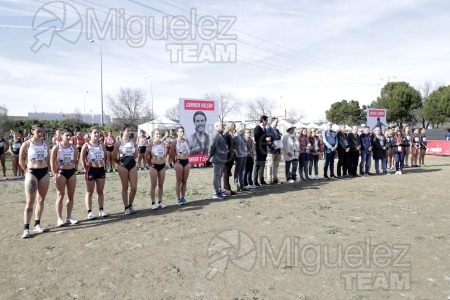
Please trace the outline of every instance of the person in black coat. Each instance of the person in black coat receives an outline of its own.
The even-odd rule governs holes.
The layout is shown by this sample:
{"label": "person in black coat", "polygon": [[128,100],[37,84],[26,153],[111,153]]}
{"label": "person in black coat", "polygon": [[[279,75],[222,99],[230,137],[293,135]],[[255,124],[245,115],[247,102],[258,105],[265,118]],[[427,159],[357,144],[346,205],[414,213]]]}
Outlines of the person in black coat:
{"label": "person in black coat", "polygon": [[374,130],[374,134],[372,138],[373,150],[373,158],[375,162],[375,169],[377,174],[380,174],[380,170],[379,165],[381,159],[382,170],[383,174],[387,174],[387,159],[386,155],[387,143],[385,136],[381,133],[381,128],[377,127]]}
{"label": "person in black coat", "polygon": [[260,117],[260,124],[255,127],[254,132],[255,149],[256,155],[256,160],[254,165],[254,169],[253,180],[255,186],[266,185],[268,184],[264,180],[264,176],[265,164],[267,156],[267,148],[268,144],[267,137],[267,131],[266,127],[268,122],[268,117],[264,115]]}
{"label": "person in black coat", "polygon": [[231,190],[231,186],[230,183],[229,178],[232,174],[231,170],[233,166],[235,158],[235,147],[234,134],[236,130],[235,122],[230,121],[227,124],[223,135],[225,139],[228,148],[227,153],[227,161],[225,162],[223,178],[223,184],[226,195],[234,195],[237,193]]}
{"label": "person in black coat", "polygon": [[350,147],[349,171],[349,175],[353,176],[354,177],[360,177],[357,173],[359,159],[361,146],[360,143],[360,138],[358,134],[358,130],[357,126],[353,126],[352,128],[352,132],[348,134],[348,139]]}
{"label": "person in black coat", "polygon": [[350,145],[349,145],[347,133],[344,126],[341,125],[339,128],[339,132],[337,133],[338,145],[337,149],[338,155],[337,171],[337,175],[340,179],[342,176],[346,178],[348,177],[348,173],[350,157]]}

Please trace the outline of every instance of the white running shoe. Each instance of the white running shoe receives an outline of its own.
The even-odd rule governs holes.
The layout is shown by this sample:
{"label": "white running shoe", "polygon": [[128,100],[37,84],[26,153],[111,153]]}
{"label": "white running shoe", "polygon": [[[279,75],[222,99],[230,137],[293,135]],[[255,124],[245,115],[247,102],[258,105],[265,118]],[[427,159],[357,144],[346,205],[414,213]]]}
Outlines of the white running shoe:
{"label": "white running shoe", "polygon": [[66,224],[65,223],[62,218],[58,218],[57,223],[57,227],[62,227]]}
{"label": "white running shoe", "polygon": [[24,238],[29,238],[30,236],[29,229],[25,229],[21,237]]}
{"label": "white running shoe", "polygon": [[252,189],[256,189],[257,188],[254,184],[249,186],[251,190]]}
{"label": "white running shoe", "polygon": [[130,209],[131,208],[126,208],[124,213],[126,214],[124,215],[131,215],[132,213]]}
{"label": "white running shoe", "polygon": [[402,171],[399,171],[398,175],[399,173],[399,175],[403,175]]}
{"label": "white running shoe", "polygon": [[132,214],[136,213],[136,211],[131,204],[129,208]]}
{"label": "white running shoe", "polygon": [[164,202],[160,202],[159,205],[159,207],[163,209],[167,207],[165,203]]}
{"label": "white running shoe", "polygon": [[99,212],[99,216],[103,218],[108,216],[107,212],[103,211],[105,210],[100,210]]}
{"label": "white running shoe", "polygon": [[292,179],[291,179],[286,182],[290,183],[292,183],[296,182]]}
{"label": "white running shoe", "polygon": [[87,219],[90,220],[97,218],[96,217],[94,213],[93,212],[89,212],[87,216]]}
{"label": "white running shoe", "polygon": [[42,233],[47,231],[47,229],[43,227],[39,224],[37,224],[36,226],[35,224],[33,231],[38,233]]}
{"label": "white running shoe", "polygon": [[159,207],[159,205],[155,203],[153,205],[152,203],[151,209],[153,210],[157,210]]}
{"label": "white running shoe", "polygon": [[74,225],[78,223],[79,221],[70,217],[66,218],[65,224],[67,224]]}

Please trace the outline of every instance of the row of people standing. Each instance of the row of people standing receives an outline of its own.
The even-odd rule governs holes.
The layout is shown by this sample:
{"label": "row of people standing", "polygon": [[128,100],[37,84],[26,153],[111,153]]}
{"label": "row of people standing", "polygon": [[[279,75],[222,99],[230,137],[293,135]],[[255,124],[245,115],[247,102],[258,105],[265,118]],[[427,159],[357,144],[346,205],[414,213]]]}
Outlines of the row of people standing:
{"label": "row of people standing", "polygon": [[[57,140],[51,151],[43,137],[43,131],[42,124],[36,122],[32,126],[32,137],[21,145],[19,155],[19,163],[25,172],[25,189],[26,203],[24,211],[24,230],[21,238],[28,238],[30,234],[30,223],[35,202],[37,201],[33,231],[39,233],[47,231],[41,224],[41,219],[50,180],[49,167],[51,168],[57,191],[56,204],[57,226],[62,226],[79,223],[72,216],[73,205],[77,179],[76,175],[78,162],[82,164],[85,170],[85,181],[86,185],[85,202],[87,213],[87,219],[93,219],[97,216],[92,211],[92,198],[96,192],[99,210],[98,217],[105,217],[109,215],[104,209],[104,190],[106,177],[105,166],[106,146],[100,139],[100,131],[94,127],[89,131],[90,139],[81,147],[79,160],[77,155],[78,147],[72,140],[72,131],[65,129],[61,131],[61,139]],[[181,126],[177,131],[177,138],[169,149],[163,144],[161,134],[158,129],[154,131],[152,140],[146,150],[146,156],[150,157],[150,196],[153,210],[167,207],[162,200],[166,166],[165,161],[167,151],[171,152],[175,158],[176,185],[177,205],[183,205],[188,203],[185,199],[187,181],[189,174],[189,145],[184,136],[184,130]],[[122,125],[120,137],[116,140],[112,153],[113,159],[118,166],[118,171],[122,186],[122,197],[125,215],[136,213],[133,205],[137,188],[137,168],[136,161],[139,152],[137,143],[131,137],[130,125]],[[67,190],[66,219],[63,218],[63,200]],[[158,202],[156,198],[156,188],[158,188]]]}

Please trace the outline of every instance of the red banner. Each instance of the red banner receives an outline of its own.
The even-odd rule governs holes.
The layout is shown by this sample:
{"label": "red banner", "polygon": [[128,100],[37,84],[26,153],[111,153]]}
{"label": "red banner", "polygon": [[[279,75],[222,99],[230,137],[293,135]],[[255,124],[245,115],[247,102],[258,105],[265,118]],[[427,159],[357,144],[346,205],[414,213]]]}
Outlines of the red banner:
{"label": "red banner", "polygon": [[192,165],[198,164],[203,165],[201,164],[206,164],[206,162],[207,154],[192,154],[194,155],[189,155],[189,163]]}
{"label": "red banner", "polygon": [[184,110],[188,110],[213,111],[215,110],[215,101],[195,100],[189,100],[185,99],[184,102]]}
{"label": "red banner", "polygon": [[442,140],[429,140],[427,143],[427,149],[426,153],[430,155],[450,156],[450,141]]}
{"label": "red banner", "polygon": [[384,109],[368,109],[369,117],[378,117],[383,118],[381,117],[386,117],[386,110]]}

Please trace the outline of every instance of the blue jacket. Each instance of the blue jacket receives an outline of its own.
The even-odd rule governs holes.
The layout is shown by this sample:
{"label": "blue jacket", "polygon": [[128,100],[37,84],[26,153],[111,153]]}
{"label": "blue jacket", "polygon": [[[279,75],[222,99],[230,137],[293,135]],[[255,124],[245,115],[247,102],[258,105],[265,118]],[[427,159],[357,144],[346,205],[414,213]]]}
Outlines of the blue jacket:
{"label": "blue jacket", "polygon": [[335,131],[331,130],[330,131],[326,130],[327,131],[324,131],[323,141],[325,145],[325,150],[326,150],[330,151],[331,149],[336,147],[338,144],[337,134]]}
{"label": "blue jacket", "polygon": [[360,136],[361,150],[364,151],[368,151],[370,150],[368,149],[372,147],[372,143],[370,134],[366,135],[365,133],[362,133]]}

